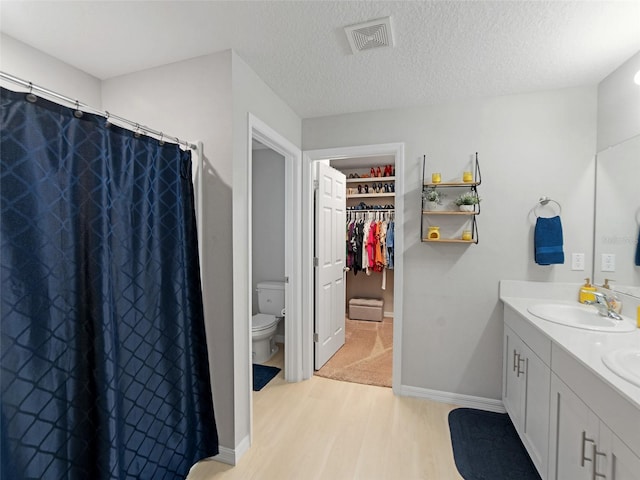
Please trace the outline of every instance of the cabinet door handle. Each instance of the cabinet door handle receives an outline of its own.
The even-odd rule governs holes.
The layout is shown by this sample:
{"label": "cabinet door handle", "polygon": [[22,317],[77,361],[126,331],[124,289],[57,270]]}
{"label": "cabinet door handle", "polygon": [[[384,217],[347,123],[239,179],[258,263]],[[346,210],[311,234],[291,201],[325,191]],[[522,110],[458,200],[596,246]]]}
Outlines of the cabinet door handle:
{"label": "cabinet door handle", "polygon": [[595,443],[593,443],[592,450],[592,461],[593,459],[592,468],[592,480],[596,480],[598,478],[607,478],[606,474],[602,474],[597,472],[597,456],[602,456],[606,458],[608,456],[604,453],[598,451]]}
{"label": "cabinet door handle", "polygon": [[595,440],[591,439],[586,436],[586,431],[582,431],[582,441],[581,466],[584,467],[585,465],[585,461],[593,461],[593,459],[592,458],[588,458],[585,456],[586,450],[586,442],[592,442],[595,450]]}
{"label": "cabinet door handle", "polygon": [[526,359],[522,358],[519,355],[518,362],[517,377],[521,376],[519,375],[521,374],[525,374],[525,370],[524,369],[522,370],[520,369],[520,365],[521,363],[524,364]]}
{"label": "cabinet door handle", "polygon": [[517,353],[515,349],[513,351],[513,371],[516,372],[518,368],[518,365],[520,354]]}

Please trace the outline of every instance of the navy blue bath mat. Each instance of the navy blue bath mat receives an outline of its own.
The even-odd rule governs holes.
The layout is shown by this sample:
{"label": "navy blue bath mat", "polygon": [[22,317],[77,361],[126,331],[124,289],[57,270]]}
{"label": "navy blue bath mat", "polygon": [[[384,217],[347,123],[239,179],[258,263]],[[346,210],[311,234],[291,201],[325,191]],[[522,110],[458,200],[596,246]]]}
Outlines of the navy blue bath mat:
{"label": "navy blue bath mat", "polygon": [[280,372],[281,369],[276,367],[256,364],[253,364],[253,391],[259,391]]}
{"label": "navy blue bath mat", "polygon": [[465,480],[540,480],[538,473],[507,414],[503,414],[467,408],[458,408],[450,412],[448,417],[455,463],[459,472]]}

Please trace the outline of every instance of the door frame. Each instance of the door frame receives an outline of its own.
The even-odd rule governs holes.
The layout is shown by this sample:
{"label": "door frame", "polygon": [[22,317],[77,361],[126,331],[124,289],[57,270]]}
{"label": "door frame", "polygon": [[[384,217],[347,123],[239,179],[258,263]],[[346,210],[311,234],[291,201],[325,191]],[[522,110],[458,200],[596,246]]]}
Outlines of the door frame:
{"label": "door frame", "polygon": [[[285,252],[285,277],[289,280],[285,284],[285,342],[284,353],[285,361],[284,370],[285,380],[289,382],[297,382],[302,380],[301,337],[300,319],[302,314],[301,303],[301,232],[300,219],[301,215],[300,202],[301,188],[299,180],[301,176],[301,150],[253,114],[248,113],[248,121],[246,178],[247,183],[246,222],[247,236],[245,256],[247,260],[243,268],[249,288],[238,294],[243,297],[242,303],[246,306],[247,315],[239,321],[244,322],[248,333],[247,338],[238,340],[248,346],[248,356],[243,374],[247,387],[249,411],[249,440],[252,444],[253,430],[252,361],[251,356],[252,348],[251,325],[252,286],[253,282],[252,275],[252,206],[253,164],[252,141],[255,139],[284,157],[285,165]],[[237,368],[238,362],[234,362]]]}
{"label": "door frame", "polygon": [[[301,212],[299,199],[301,194],[300,182],[298,180],[301,176],[301,150],[254,115],[249,112],[248,159],[248,193],[251,198],[253,180],[252,175],[253,162],[252,143],[253,138],[283,156],[285,161],[285,252],[285,277],[289,280],[285,284],[285,309],[287,313],[284,318],[285,332],[285,380],[289,382],[302,381],[300,340],[301,290],[301,233],[300,222]],[[248,205],[248,250],[247,275],[250,287],[252,283],[252,209],[250,199]],[[252,292],[250,288],[245,301],[250,308],[252,304]],[[247,320],[249,327],[249,333],[251,333],[251,314]],[[248,341],[251,348],[251,334]]]}
{"label": "door frame", "polygon": [[314,353],[313,339],[314,327],[313,323],[314,313],[314,269],[313,265],[314,249],[314,162],[321,160],[387,155],[393,155],[395,159],[396,178],[395,183],[395,224],[400,226],[395,229],[394,242],[394,309],[392,386],[394,394],[400,395],[401,379],[403,304],[404,200],[404,143],[379,144],[311,150],[302,152],[302,267],[301,327],[302,341],[301,347],[303,379],[309,379],[313,374],[313,359]]}

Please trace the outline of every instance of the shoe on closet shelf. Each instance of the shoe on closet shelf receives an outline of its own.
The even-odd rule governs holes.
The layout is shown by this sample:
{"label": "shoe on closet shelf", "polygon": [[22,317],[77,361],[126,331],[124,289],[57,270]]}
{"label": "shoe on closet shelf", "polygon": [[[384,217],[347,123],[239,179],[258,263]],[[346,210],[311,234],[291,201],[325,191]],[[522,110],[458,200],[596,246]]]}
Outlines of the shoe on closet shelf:
{"label": "shoe on closet shelf", "polygon": [[376,171],[376,175],[377,177],[381,177],[382,175],[382,171],[380,166],[378,166]]}

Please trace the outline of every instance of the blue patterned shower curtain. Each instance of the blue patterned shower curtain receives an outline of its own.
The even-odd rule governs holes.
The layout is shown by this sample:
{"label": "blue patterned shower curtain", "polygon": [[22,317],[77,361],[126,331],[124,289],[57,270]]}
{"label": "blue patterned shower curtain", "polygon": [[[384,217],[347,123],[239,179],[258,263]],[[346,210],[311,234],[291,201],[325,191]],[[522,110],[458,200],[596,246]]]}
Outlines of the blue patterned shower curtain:
{"label": "blue patterned shower curtain", "polygon": [[40,98],[31,104],[23,94],[1,89],[1,259],[1,363],[0,472],[3,479],[183,479],[195,461],[219,453],[211,392],[200,283],[190,153],[148,137],[135,138],[132,132],[107,123],[103,117],[85,113],[78,119],[73,110]]}

